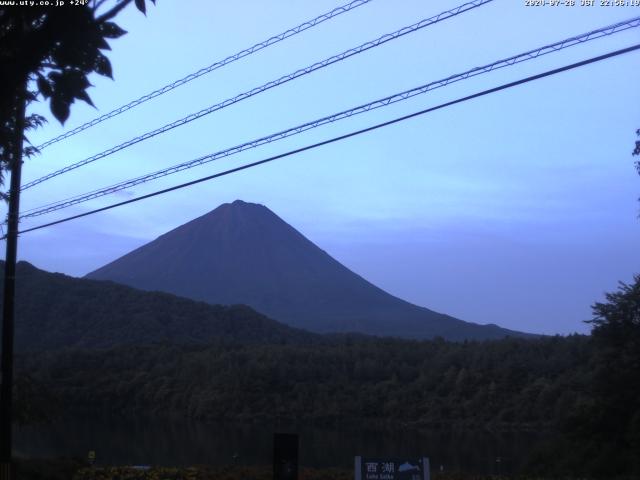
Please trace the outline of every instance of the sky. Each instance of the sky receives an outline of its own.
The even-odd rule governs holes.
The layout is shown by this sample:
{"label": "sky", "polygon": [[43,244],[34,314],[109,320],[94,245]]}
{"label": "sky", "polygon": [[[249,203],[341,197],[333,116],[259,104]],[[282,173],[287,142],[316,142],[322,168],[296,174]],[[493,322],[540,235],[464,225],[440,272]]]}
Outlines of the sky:
{"label": "sky", "polygon": [[[400,298],[467,321],[496,324],[513,329],[546,334],[587,333],[592,304],[640,271],[639,179],[631,155],[640,118],[640,53],[635,52],[457,105],[372,132],[162,196],[22,235],[18,257],[46,270],[81,276],[224,203],[237,199],[264,204],[351,270]],[[640,7],[612,6],[527,6],[524,0],[497,0],[300,78],[23,192],[22,211],[207,154],[289,127],[613,23],[640,15]],[[51,119],[45,127],[29,134],[35,145],[168,83],[341,5],[337,0],[220,2],[159,0],[145,15],[130,7],[116,21],[130,33],[110,43],[114,80],[95,76],[90,93],[97,109],[78,102],[64,128],[52,118],[44,102],[30,109]],[[24,164],[23,183],[303,67],[463,3],[453,1],[373,0],[368,4],[214,72],[47,149]],[[161,189],[404,115],[492,87],[640,42],[640,29],[636,28],[458,83],[393,105],[55,213],[23,221],[24,229]]]}

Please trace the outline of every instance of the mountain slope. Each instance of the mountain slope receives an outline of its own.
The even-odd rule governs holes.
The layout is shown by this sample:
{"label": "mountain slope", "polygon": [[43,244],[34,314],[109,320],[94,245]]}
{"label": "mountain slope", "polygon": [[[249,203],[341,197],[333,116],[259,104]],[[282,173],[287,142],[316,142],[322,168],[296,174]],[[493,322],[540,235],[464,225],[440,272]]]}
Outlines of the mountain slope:
{"label": "mountain slope", "polygon": [[224,205],[171,231],[88,275],[89,279],[110,280],[142,289],[163,291],[213,304],[246,304],[271,317],[293,326],[317,332],[356,332],[412,338],[427,338],[438,336],[453,340],[497,338],[520,334],[492,325],[484,326],[462,321],[406,302],[385,292],[343,266],[264,206],[237,201]]}
{"label": "mountain slope", "polygon": [[[158,292],[146,292],[113,283],[74,278],[42,271],[24,261],[17,264],[16,307],[16,351],[35,351],[65,348],[105,348],[124,345],[160,343],[183,344],[204,344],[213,342],[254,343],[309,343],[317,340],[313,334],[292,328],[267,318],[248,307],[239,305],[229,307],[211,305]],[[4,262],[0,260],[0,272],[4,270]]]}

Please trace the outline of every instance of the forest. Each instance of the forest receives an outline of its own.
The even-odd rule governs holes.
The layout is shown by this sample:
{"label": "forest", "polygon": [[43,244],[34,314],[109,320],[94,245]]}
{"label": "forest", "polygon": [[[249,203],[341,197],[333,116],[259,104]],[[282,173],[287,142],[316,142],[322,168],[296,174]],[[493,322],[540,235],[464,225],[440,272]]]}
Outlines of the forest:
{"label": "forest", "polygon": [[63,401],[65,407],[100,409],[110,413],[148,414],[161,415],[167,412],[203,420],[233,419],[255,421],[277,418],[306,420],[322,424],[359,420],[392,421],[419,427],[449,426],[506,429],[548,428],[563,421],[584,402],[590,378],[590,341],[587,337],[573,336],[566,338],[554,337],[535,340],[506,339],[502,341],[453,343],[440,340],[417,342],[387,339],[337,338],[329,345],[258,345],[224,344],[201,346],[158,345],[117,347],[105,350],[68,350],[25,355],[19,363],[32,380]]}
{"label": "forest", "polygon": [[[102,350],[68,350],[22,355],[19,360],[21,377],[30,379],[24,384],[46,402],[47,412],[100,412],[115,415],[145,415],[161,420],[168,415],[188,417],[204,421],[223,420],[250,422],[298,421],[320,425],[347,424],[364,419],[371,423],[400,423],[406,428],[517,430],[544,430],[554,434],[547,451],[532,452],[531,464],[542,473],[624,474],[638,468],[639,410],[637,403],[620,404],[637,398],[637,391],[627,398],[601,408],[608,399],[599,395],[594,386],[611,378],[602,379],[601,353],[594,337],[576,336],[477,342],[413,341],[356,337],[334,337],[330,344],[282,344],[244,345],[240,344],[123,346]],[[27,403],[31,417],[41,419],[42,406]]]}
{"label": "forest", "polygon": [[89,281],[43,272],[23,262],[17,271],[27,289],[18,291],[18,307],[23,321],[18,325],[15,400],[17,420],[28,423],[91,412],[125,416],[150,416],[159,421],[168,416],[205,421],[262,422],[297,421],[313,425],[347,425],[361,421],[420,429],[473,429],[550,432],[548,445],[543,450],[532,452],[530,462],[535,473],[637,478],[640,471],[640,306],[640,276],[593,306],[592,334],[455,342],[438,338],[418,341],[350,334],[318,335],[291,328],[269,319],[245,306],[212,306],[157,292],[143,292],[106,282]]}

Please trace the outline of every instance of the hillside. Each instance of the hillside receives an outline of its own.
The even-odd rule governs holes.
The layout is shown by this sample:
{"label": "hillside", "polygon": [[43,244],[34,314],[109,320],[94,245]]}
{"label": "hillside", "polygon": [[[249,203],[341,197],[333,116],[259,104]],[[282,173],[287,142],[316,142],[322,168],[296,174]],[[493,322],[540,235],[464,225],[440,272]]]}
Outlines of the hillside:
{"label": "hillside", "polygon": [[210,421],[221,420],[270,421],[280,419],[319,424],[389,424],[435,428],[465,427],[520,430],[556,428],[578,411],[588,392],[592,347],[588,337],[575,336],[566,338],[515,339],[481,342],[414,341],[370,338],[335,340],[324,345],[192,345],[124,346],[106,350],[70,350],[23,355],[19,360],[20,368],[62,401],[67,409],[99,411],[121,415],[178,416]]}
{"label": "hillside", "polygon": [[368,334],[409,338],[431,338],[438,336],[451,340],[500,338],[526,335],[492,325],[481,325],[464,321],[411,304],[387,293],[345,267],[264,206],[239,201],[223,204],[211,212],[187,223],[87,275],[91,279],[109,280],[142,289],[163,291],[212,304],[245,304],[273,318],[295,327],[321,333],[332,332],[358,332]]}
{"label": "hillside", "polygon": [[[215,306],[158,292],[145,292],[113,283],[75,278],[43,271],[26,262],[19,262],[17,268],[16,305],[16,351],[33,351],[66,348],[107,348],[120,345],[156,343],[197,344],[221,342],[244,343],[308,343],[317,338],[312,334],[294,329],[270,319],[246,306]],[[0,262],[0,271],[4,269],[4,262]]]}

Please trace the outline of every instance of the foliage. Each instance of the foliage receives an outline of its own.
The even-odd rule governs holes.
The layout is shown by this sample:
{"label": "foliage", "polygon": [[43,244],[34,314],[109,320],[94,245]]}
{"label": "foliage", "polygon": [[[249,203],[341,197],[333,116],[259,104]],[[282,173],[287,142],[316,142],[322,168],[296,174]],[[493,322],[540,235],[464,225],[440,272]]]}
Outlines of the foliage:
{"label": "foliage", "polygon": [[[631,471],[640,476],[640,423],[640,275],[636,275],[632,284],[620,283],[619,291],[606,294],[606,303],[594,303],[593,310],[594,314],[592,335],[594,340],[593,404],[587,411],[588,416],[581,427],[576,429],[576,434],[589,436],[598,452],[599,466],[604,472]],[[633,451],[637,455],[628,455]]]}
{"label": "foliage", "polygon": [[[26,480],[162,480],[271,480],[273,476],[273,467],[269,465],[261,466],[195,466],[179,468],[173,467],[152,467],[147,469],[123,466],[89,467],[76,460],[31,460],[18,460],[18,478]],[[458,472],[435,472],[430,473],[433,480],[542,480],[561,479],[565,480],[578,479],[585,480],[586,477],[571,475],[558,476],[554,475],[481,475]],[[311,468],[302,466],[299,470],[299,480],[353,480],[353,470],[345,468]]]}
{"label": "foliage", "polygon": [[[87,76],[92,73],[112,77],[112,66],[103,51],[110,50],[108,40],[118,38],[127,32],[110,20],[134,0],[122,0],[103,13],[98,12],[104,1],[87,3],[73,8],[55,8],[35,5],[27,8],[7,8],[0,10],[0,40],[3,45],[2,53],[3,73],[3,107],[11,100],[9,92],[15,93],[26,80],[35,80],[37,92],[50,101],[50,107],[54,117],[64,124],[69,115],[70,105],[77,99],[93,104],[86,90],[91,86]],[[138,10],[145,12],[145,0],[135,0]]]}
{"label": "foliage", "polygon": [[[391,423],[416,428],[470,428],[534,430],[547,429],[567,434],[533,454],[532,472],[541,474],[578,475],[617,478],[637,474],[639,423],[640,277],[594,305],[593,336],[517,338],[481,342],[413,341],[357,335],[316,335],[287,327],[244,307],[213,306],[157,292],[143,292],[108,282],[90,281],[42,272],[23,262],[18,265],[18,305],[21,315],[17,333],[22,354],[17,357],[17,379],[28,377],[26,392],[39,390],[38,397],[53,399],[68,412],[100,411],[115,415],[187,416],[198,420],[267,421],[290,420],[315,424]],[[35,411],[17,399],[17,410]]]}
{"label": "foliage", "polygon": [[549,445],[547,451],[540,451],[535,462],[540,473],[551,470],[565,474],[587,473],[600,478],[637,478],[640,474],[640,367],[640,274],[630,284],[620,283],[619,291],[606,294],[606,302],[597,302],[592,306],[594,317],[589,323],[593,324],[590,359],[588,364],[590,371],[585,401],[573,410],[563,428],[566,435],[559,441]]}
{"label": "foliage", "polygon": [[[86,468],[77,472],[73,480],[176,480],[273,480],[273,471],[271,466],[258,466],[212,467],[198,466],[185,468],[169,468],[157,467],[146,470],[136,469],[129,467]],[[304,467],[299,470],[299,480],[353,480],[353,469],[331,468],[325,468],[321,469]],[[434,472],[431,477],[435,480],[508,480],[507,477],[488,475],[470,475],[458,473],[444,473]],[[534,480],[533,477],[508,477],[512,480]],[[543,480],[541,477],[535,480]]]}
{"label": "foliage", "polygon": [[277,419],[295,420],[319,424],[353,423],[361,421],[430,428],[481,427],[496,429],[549,429],[563,423],[571,412],[584,402],[589,376],[590,341],[587,337],[574,336],[566,338],[556,337],[531,340],[515,339],[481,342],[410,341],[389,339],[338,337],[326,344],[182,345],[126,346],[105,350],[68,350],[25,355],[18,358],[22,372],[27,372],[61,401],[68,409],[105,411],[112,414],[153,415],[183,415],[202,420],[264,421]]}
{"label": "foliage", "polygon": [[[105,348],[119,345],[147,343],[203,344],[213,342],[276,343],[321,341],[320,336],[292,328],[269,319],[246,306],[215,306],[158,292],[146,292],[109,282],[80,279],[41,271],[25,262],[19,262],[17,266],[16,310],[16,351],[52,350],[67,347],[90,348]],[[0,273],[4,265],[0,260]]]}
{"label": "foliage", "polygon": [[30,376],[25,374],[15,379],[13,387],[13,403],[16,407],[14,413],[14,422],[21,424],[30,424],[46,422],[59,415],[62,410],[56,398],[51,395],[49,391],[40,384],[34,381]]}
{"label": "foliage", "polygon": [[[63,124],[69,116],[71,106],[77,98],[93,106],[87,90],[91,85],[88,78],[91,73],[112,77],[112,66],[103,51],[110,50],[109,41],[127,33],[111,20],[133,0],[114,1],[111,7],[100,13],[101,8],[110,2],[99,0],[80,5],[61,7],[43,6],[37,1],[35,5],[0,8],[0,69],[2,73],[0,80],[0,182],[5,169],[10,169],[13,161],[11,154],[16,143],[25,140],[24,131],[42,124],[44,119],[37,115],[27,116],[24,127],[20,125],[21,110],[40,95],[50,102],[51,113]],[[145,13],[145,0],[134,0],[138,9]],[[27,147],[24,152],[26,157],[36,153],[35,147]]]}
{"label": "foliage", "polygon": [[[635,147],[632,153],[632,155],[636,156],[640,156],[640,140],[636,140],[635,145]],[[635,162],[635,166],[638,173],[639,175],[640,173],[640,160],[639,160]],[[640,129],[638,129],[637,131],[636,129],[636,133],[640,138]]]}
{"label": "foliage", "polygon": [[87,466],[84,462],[74,459],[60,458],[62,459],[28,459],[19,457],[14,459],[16,472],[16,478],[22,480],[69,480],[80,470]]}

